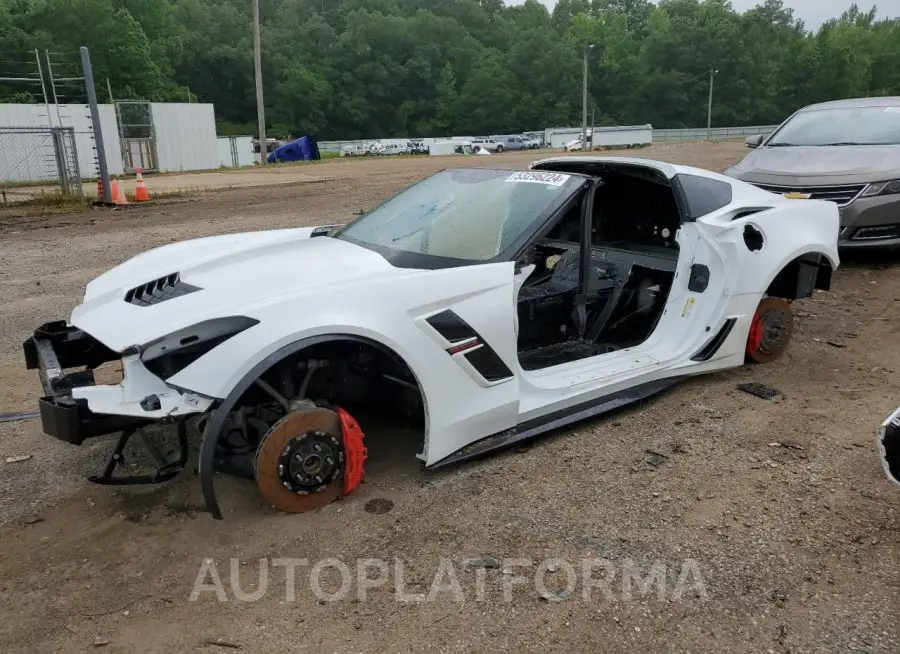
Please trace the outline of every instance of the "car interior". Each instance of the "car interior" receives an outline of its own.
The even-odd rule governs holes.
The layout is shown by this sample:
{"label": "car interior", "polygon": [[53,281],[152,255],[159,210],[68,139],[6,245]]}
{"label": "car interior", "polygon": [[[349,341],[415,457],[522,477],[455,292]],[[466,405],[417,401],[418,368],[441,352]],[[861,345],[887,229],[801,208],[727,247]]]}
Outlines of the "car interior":
{"label": "car interior", "polygon": [[679,259],[676,235],[680,225],[680,216],[674,193],[665,176],[639,166],[606,166],[594,169],[597,164],[572,164],[563,172],[582,172],[597,179],[593,199],[588,190],[559,212],[544,235],[521,256],[517,264],[537,266],[520,290],[517,303],[518,323],[518,358],[524,370],[536,370],[640,345],[651,336],[663,312]]}

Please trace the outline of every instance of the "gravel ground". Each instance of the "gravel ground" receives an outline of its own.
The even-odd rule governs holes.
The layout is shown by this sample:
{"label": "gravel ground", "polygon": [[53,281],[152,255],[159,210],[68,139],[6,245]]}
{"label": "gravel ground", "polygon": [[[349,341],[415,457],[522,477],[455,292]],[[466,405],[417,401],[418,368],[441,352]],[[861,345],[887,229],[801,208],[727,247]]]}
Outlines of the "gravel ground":
{"label": "gravel ground", "polygon": [[[189,473],[162,487],[112,489],[92,486],[83,477],[97,469],[111,445],[106,441],[75,449],[41,435],[36,421],[0,423],[0,646],[3,652],[69,652],[100,647],[109,652],[274,651],[288,646],[303,651],[571,651],[900,652],[897,493],[884,479],[873,446],[875,426],[900,402],[898,331],[900,327],[900,267],[890,260],[844,262],[832,291],[798,303],[794,344],[781,362],[696,378],[642,405],[486,459],[434,473],[422,473],[413,457],[418,434],[386,429],[369,434],[368,480],[354,495],[317,513],[288,517],[265,508],[251,483],[225,478],[217,484],[227,520],[217,523],[201,512],[197,479]],[[286,184],[255,186],[267,171],[233,172],[239,188],[124,210],[73,214],[0,211],[0,411],[32,411],[40,390],[34,375],[23,370],[19,344],[39,322],[68,316],[88,279],[148,247],[207,234],[344,221],[439,167],[471,164],[472,159],[426,159],[339,161],[280,169]],[[284,567],[269,569],[267,591],[257,601],[238,601],[229,560],[238,560],[238,592],[256,589],[263,558],[341,559],[355,575],[359,558],[388,561],[387,582],[361,597],[355,576],[348,596],[329,602],[311,588],[310,568],[298,567],[291,597]],[[720,170],[744,153],[740,143],[657,146],[640,154]],[[211,591],[189,599],[204,559],[212,559],[224,585],[224,603]],[[744,381],[768,382],[783,394],[768,402],[735,390]],[[442,559],[446,589],[424,602],[398,600],[397,592],[429,594]],[[540,562],[556,557],[544,579],[552,601],[543,600],[533,579]],[[490,165],[523,167],[533,156],[512,154],[490,158]],[[597,587],[587,598],[581,568],[584,560],[601,565],[590,574]],[[340,580],[332,568],[320,578],[325,591],[336,591]],[[566,592],[568,565],[578,573],[571,593]],[[514,568],[509,559],[530,559],[533,565]],[[368,502],[388,499],[381,514]],[[25,462],[2,463],[16,455],[31,455]],[[473,569],[469,557],[488,567]]]}

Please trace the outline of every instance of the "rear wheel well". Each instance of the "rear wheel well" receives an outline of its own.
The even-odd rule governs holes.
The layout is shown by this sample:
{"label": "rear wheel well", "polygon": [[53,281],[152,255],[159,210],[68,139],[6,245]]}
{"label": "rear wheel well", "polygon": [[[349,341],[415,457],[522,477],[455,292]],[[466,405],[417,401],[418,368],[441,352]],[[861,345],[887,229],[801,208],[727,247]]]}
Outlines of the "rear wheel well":
{"label": "rear wheel well", "polygon": [[831,263],[824,254],[814,252],[799,256],[786,265],[776,276],[765,293],[769,296],[791,300],[807,298],[812,296],[815,290],[830,290],[832,275]]}

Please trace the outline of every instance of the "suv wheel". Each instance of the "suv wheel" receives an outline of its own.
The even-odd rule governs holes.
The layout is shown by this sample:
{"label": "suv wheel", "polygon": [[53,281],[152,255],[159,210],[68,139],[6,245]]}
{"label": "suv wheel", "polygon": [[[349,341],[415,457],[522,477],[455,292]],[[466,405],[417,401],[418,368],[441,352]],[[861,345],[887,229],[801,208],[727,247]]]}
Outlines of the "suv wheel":
{"label": "suv wheel", "polygon": [[504,147],[502,144],[497,146],[497,153],[501,153],[504,151]]}

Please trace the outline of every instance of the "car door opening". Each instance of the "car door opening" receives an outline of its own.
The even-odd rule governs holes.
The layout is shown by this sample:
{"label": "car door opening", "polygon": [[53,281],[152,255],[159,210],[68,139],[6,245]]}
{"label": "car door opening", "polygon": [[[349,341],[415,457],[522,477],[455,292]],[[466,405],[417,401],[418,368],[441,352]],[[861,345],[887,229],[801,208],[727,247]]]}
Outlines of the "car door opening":
{"label": "car door opening", "polygon": [[520,363],[525,370],[536,370],[640,345],[651,336],[662,314],[673,282],[678,259],[677,233],[680,226],[680,215],[674,193],[666,178],[640,167],[628,166],[603,171],[593,189],[588,190],[571,206],[563,209],[542,238],[525,253],[521,263],[535,265],[535,269],[520,289],[517,300],[519,329],[517,346]]}

